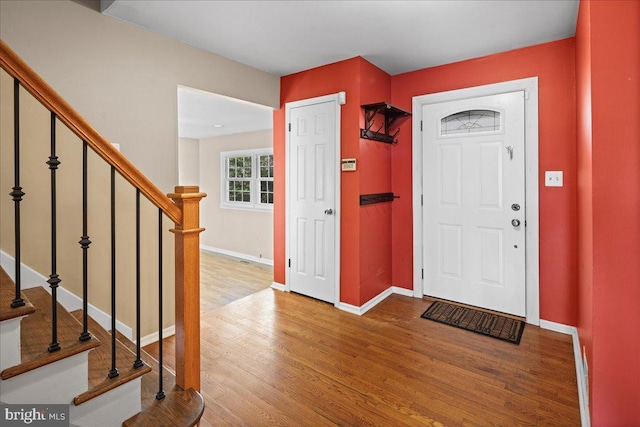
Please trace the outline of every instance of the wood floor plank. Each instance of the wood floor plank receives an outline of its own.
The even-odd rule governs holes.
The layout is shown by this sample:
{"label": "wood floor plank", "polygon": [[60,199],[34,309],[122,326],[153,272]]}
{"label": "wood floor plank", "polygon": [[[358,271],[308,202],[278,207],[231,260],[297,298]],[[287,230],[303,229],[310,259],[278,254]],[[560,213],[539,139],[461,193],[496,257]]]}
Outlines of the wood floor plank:
{"label": "wood floor plank", "polygon": [[[252,425],[288,425],[292,426],[345,425],[522,426],[580,426],[580,421],[576,378],[571,337],[527,325],[519,346],[419,318],[431,300],[392,295],[361,317],[344,312],[328,304],[299,295],[266,289],[223,305],[218,301],[203,301],[201,353],[202,367],[202,393],[207,404],[200,425]],[[233,269],[218,268],[215,274],[218,283],[233,283],[233,277],[243,265],[232,265]],[[216,298],[217,292],[211,290],[207,297]],[[173,345],[172,340],[165,340],[165,348]]]}

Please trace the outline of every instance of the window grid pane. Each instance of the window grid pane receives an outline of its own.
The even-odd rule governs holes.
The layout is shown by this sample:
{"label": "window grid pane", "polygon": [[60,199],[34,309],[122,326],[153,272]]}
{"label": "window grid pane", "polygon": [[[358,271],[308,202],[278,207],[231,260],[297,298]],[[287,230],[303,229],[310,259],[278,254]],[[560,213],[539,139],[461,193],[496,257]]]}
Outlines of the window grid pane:
{"label": "window grid pane", "polygon": [[259,162],[260,170],[259,174],[260,178],[273,178],[274,174],[273,159],[273,155],[263,155],[259,157]]}

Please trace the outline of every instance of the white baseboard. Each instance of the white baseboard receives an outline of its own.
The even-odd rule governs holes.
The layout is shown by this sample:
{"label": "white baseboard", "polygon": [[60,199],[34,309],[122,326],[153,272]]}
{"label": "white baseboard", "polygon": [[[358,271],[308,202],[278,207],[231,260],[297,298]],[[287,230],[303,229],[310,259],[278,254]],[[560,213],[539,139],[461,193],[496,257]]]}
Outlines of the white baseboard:
{"label": "white baseboard", "polygon": [[577,383],[579,398],[581,421],[582,427],[590,427],[590,416],[588,398],[588,390],[582,358],[581,348],[578,331],[576,327],[557,323],[541,319],[540,320],[540,328],[549,330],[570,335],[572,336],[573,348],[576,369]]}
{"label": "white baseboard", "polygon": [[271,288],[281,291],[286,291],[286,286],[283,284],[276,282],[272,282]]}
{"label": "white baseboard", "polygon": [[267,259],[245,254],[224,249],[205,245],[201,245],[200,249],[206,252],[213,253],[221,254],[238,258],[253,262],[259,263],[271,266],[275,265],[274,264],[273,260]]}
{"label": "white baseboard", "polygon": [[410,297],[413,297],[413,291],[408,289],[392,286],[379,294],[361,306],[356,306],[342,302],[340,302],[335,306],[339,309],[357,315],[362,315],[373,308],[385,299],[392,294],[397,294]]}
{"label": "white baseboard", "polygon": [[[27,289],[41,286],[48,290],[47,278],[26,265],[22,262],[21,269],[21,289]],[[15,281],[15,258],[8,254],[4,251],[0,250],[0,265],[7,273],[12,280]]]}
{"label": "white baseboard", "polygon": [[[47,278],[23,263],[21,269],[21,288],[26,289],[41,286],[51,294],[51,290],[47,282]],[[57,291],[58,297],[58,301],[67,311],[71,312],[83,308],[82,299],[60,285]],[[88,303],[88,314],[102,327],[107,331],[111,330],[111,316],[93,305]],[[5,252],[0,250],[0,264],[5,270],[12,280],[15,280],[15,259]],[[120,321],[116,319],[116,329],[130,340],[134,339],[132,328]]]}
{"label": "white baseboard", "polygon": [[394,294],[397,294],[410,297],[414,297],[414,295],[413,290],[395,286],[392,286],[392,290]]}
{"label": "white baseboard", "polygon": [[[142,348],[150,344],[157,342],[159,339],[159,335],[158,331],[140,338],[141,346]],[[162,333],[163,339],[171,336],[175,335],[175,325],[173,325],[163,329]]]}

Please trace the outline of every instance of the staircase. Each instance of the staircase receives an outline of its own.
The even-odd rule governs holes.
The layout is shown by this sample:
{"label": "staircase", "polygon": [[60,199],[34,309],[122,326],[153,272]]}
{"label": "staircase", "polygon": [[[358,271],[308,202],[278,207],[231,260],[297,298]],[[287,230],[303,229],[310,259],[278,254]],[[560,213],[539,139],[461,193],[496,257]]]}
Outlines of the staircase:
{"label": "staircase", "polygon": [[204,402],[199,393],[192,389],[184,390],[175,386],[175,376],[169,370],[163,369],[163,381],[168,392],[162,402],[156,399],[159,370],[158,362],[143,351],[143,358],[148,361],[135,369],[136,345],[121,334],[117,336],[119,376],[109,379],[104,373],[109,371],[111,352],[111,334],[89,317],[89,329],[93,338],[83,342],[78,340],[77,332],[82,326],[82,311],[78,310],[70,313],[59,304],[58,311],[59,344],[64,351],[49,353],[47,349],[51,336],[51,295],[42,287],[26,289],[21,293],[26,305],[10,309],[15,284],[4,270],[0,268],[0,347],[3,353],[0,359],[0,389],[2,393],[2,403],[37,404],[70,404],[70,425],[81,426],[192,426],[197,424],[204,409]]}
{"label": "staircase", "polygon": [[[0,67],[14,80],[13,139],[2,138],[2,147],[13,143],[15,180],[10,195],[15,207],[13,222],[14,248],[3,247],[1,251],[13,250],[16,268],[9,271],[0,268],[0,403],[25,405],[48,404],[69,405],[69,423],[74,426],[192,426],[198,424],[204,410],[204,401],[199,392],[200,377],[199,350],[199,228],[198,203],[204,195],[195,187],[176,187],[175,193],[165,195],[116,150],[8,47],[0,39]],[[24,193],[20,184],[20,132],[24,127],[19,101],[30,95],[49,111],[51,119],[51,154],[47,163],[51,180],[40,185],[51,189],[50,247],[51,267],[49,279],[37,281],[43,286],[24,285],[21,240],[21,204]],[[142,196],[158,209],[158,283],[149,297],[158,299],[158,339],[162,344],[163,320],[163,216],[167,217],[175,224],[171,231],[175,236],[175,287],[176,373],[163,367],[161,345],[159,360],[155,360],[141,348],[140,302],[149,290],[141,286],[140,274],[141,228],[140,200]],[[60,163],[56,154],[56,123],[62,123],[81,140],[83,153],[82,168],[82,235],[79,242],[82,268],[81,291],[72,297],[81,301],[82,310],[59,298],[61,269],[58,265],[58,250],[56,187],[56,173]],[[135,343],[117,330],[120,321],[116,314],[116,291],[126,285],[117,285],[115,207],[116,200],[115,181],[116,173],[131,185],[136,196],[135,267],[135,325],[130,326],[136,333]],[[88,254],[92,242],[89,237],[87,197],[87,153],[89,149],[98,155],[111,171],[111,281],[102,280],[104,274],[88,273]],[[98,322],[88,315],[96,308],[89,304],[88,292],[98,286],[108,287],[111,310]],[[9,226],[5,208],[2,226],[4,232]],[[42,213],[31,205],[30,219]],[[8,201],[1,199],[0,206]]]}

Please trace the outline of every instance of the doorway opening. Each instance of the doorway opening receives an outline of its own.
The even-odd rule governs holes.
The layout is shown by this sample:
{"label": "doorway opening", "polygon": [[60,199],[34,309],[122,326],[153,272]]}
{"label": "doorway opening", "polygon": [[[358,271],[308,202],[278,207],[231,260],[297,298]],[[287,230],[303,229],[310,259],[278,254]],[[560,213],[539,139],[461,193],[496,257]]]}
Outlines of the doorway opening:
{"label": "doorway opening", "polygon": [[[201,306],[205,312],[252,293],[261,287],[265,289],[272,285],[273,251],[273,108],[180,85],[177,90],[178,110],[178,185],[197,185],[208,196],[201,201],[200,222],[205,231],[201,235],[201,277],[202,281]],[[236,271],[233,275],[224,275],[221,271]]]}

